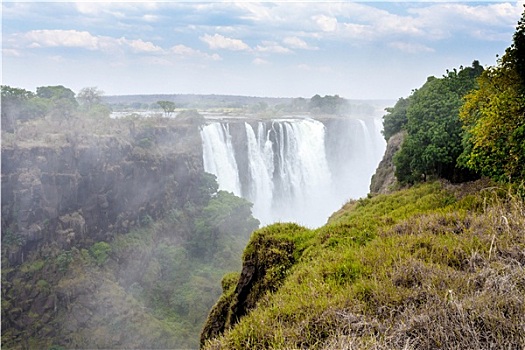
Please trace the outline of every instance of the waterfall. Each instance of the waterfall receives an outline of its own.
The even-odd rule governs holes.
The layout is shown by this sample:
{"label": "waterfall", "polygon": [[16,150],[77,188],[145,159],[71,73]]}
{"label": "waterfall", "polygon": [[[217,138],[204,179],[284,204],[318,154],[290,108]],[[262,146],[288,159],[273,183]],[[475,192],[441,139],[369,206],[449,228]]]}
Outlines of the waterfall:
{"label": "waterfall", "polygon": [[204,126],[201,131],[203,150],[204,170],[217,175],[220,190],[226,190],[250,200],[253,204],[253,212],[263,225],[278,221],[293,221],[311,227],[316,227],[325,223],[328,217],[348,199],[364,196],[368,193],[369,180],[381,158],[385,145],[382,137],[376,120],[345,119],[343,118],[324,123],[310,118],[288,118],[263,121],[232,120],[228,121],[215,120]]}
{"label": "waterfall", "polygon": [[231,136],[229,132],[229,125],[221,123],[215,123],[207,125],[202,131],[201,134],[203,142],[203,161],[205,171],[216,175],[221,189],[232,192],[236,195],[241,196],[241,191],[238,168],[235,158],[235,152],[231,140]]}
{"label": "waterfall", "polygon": [[270,207],[273,200],[273,192],[274,188],[273,181],[274,163],[272,149],[272,144],[269,138],[269,133],[265,131],[261,123],[259,123],[257,138],[253,129],[248,123],[245,123],[245,127],[247,139],[248,160],[251,182],[250,190],[246,197],[254,204],[253,211],[261,222],[270,222],[272,219],[270,212]]}

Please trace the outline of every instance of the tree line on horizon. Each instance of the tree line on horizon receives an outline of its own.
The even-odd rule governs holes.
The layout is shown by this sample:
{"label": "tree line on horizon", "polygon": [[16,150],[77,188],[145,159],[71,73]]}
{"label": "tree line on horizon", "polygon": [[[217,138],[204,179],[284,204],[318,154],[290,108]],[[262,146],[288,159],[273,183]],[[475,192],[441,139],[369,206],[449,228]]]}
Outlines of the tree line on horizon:
{"label": "tree line on horizon", "polygon": [[36,93],[24,89],[3,85],[1,87],[1,126],[3,131],[14,132],[18,122],[25,122],[29,120],[50,116],[52,118],[72,118],[76,113],[80,112],[92,117],[109,117],[110,109],[106,106],[102,104],[102,98],[103,92],[95,87],[86,87],[82,89],[76,94],[71,89],[61,85],[36,87]]}
{"label": "tree line on horizon", "polygon": [[[176,114],[176,110],[190,108],[197,108],[194,104],[176,103],[167,95],[157,96],[164,99],[149,103],[134,101],[124,103],[107,101],[104,96],[104,92],[95,87],[87,87],[80,90],[77,94],[69,88],[62,85],[36,87],[36,93],[22,88],[1,85],[2,130],[13,133],[19,123],[48,116],[57,119],[69,119],[77,115],[82,115],[90,117],[109,117],[113,110],[135,111],[140,110],[159,110],[164,117],[171,117]],[[365,103],[353,104],[348,100],[337,95],[329,95],[321,96],[317,94],[308,99],[300,97],[287,99],[287,103],[270,104],[262,98],[247,98],[244,103],[235,102],[229,108],[241,110],[247,113],[270,117],[290,113],[305,113],[318,115],[374,114],[374,107]],[[204,109],[212,107],[205,100],[195,103]],[[214,107],[219,108],[220,104]]]}

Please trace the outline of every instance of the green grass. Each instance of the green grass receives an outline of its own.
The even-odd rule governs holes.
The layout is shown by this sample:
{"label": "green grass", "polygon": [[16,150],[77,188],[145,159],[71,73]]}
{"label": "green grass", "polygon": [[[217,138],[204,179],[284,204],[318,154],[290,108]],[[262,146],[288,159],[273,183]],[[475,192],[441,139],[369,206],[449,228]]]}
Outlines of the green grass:
{"label": "green grass", "polygon": [[[347,203],[343,209],[333,215],[328,224],[314,231],[290,226],[271,226],[255,232],[245,252],[244,259],[259,259],[258,266],[266,265],[266,271],[272,271],[273,265],[283,266],[283,259],[275,259],[271,252],[282,250],[283,241],[293,243],[280,278],[262,276],[264,288],[260,288],[252,301],[253,308],[236,324],[230,325],[222,335],[208,340],[206,344],[208,349],[328,348],[359,349],[437,349],[524,348],[525,341],[525,204],[510,192],[498,190],[481,190],[488,185],[483,183],[454,186],[435,182],[421,185],[394,193]],[[230,287],[228,297],[230,301],[236,299]]]}

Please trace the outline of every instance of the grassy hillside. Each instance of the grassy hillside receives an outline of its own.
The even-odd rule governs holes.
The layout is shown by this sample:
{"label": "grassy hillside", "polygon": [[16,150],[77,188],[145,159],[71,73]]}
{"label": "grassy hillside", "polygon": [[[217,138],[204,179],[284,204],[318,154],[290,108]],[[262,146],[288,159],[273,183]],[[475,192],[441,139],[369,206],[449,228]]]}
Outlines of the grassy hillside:
{"label": "grassy hillside", "polygon": [[525,206],[522,200],[510,191],[485,181],[456,185],[439,182],[423,184],[387,195],[381,195],[348,203],[330,218],[328,224],[316,230],[309,230],[293,224],[277,224],[255,231],[244,253],[241,277],[227,275],[223,281],[223,295],[212,311],[202,334],[204,347],[210,349],[316,348],[321,349],[520,349],[525,346]]}

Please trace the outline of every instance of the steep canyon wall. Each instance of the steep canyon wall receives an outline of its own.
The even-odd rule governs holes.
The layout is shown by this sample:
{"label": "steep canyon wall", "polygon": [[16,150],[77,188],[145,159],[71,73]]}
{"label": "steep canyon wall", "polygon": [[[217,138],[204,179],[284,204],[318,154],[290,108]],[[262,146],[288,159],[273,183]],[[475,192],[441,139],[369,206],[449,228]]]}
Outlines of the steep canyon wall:
{"label": "steep canyon wall", "polygon": [[67,133],[57,142],[16,142],[4,144],[2,148],[2,237],[16,241],[8,253],[9,263],[20,264],[30,252],[45,254],[46,249],[67,249],[76,245],[85,245],[102,240],[109,240],[113,234],[126,231],[149,218],[158,218],[170,207],[177,203],[184,203],[192,193],[192,188],[197,174],[202,173],[202,158],[198,130],[196,126],[180,124],[172,126],[159,127],[133,128],[129,135],[100,135],[85,133],[79,134]]}

